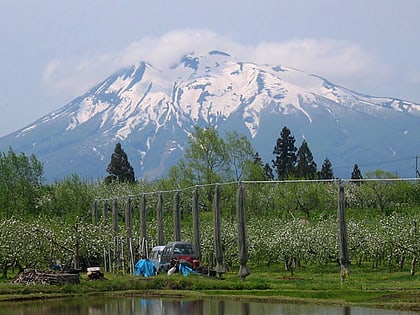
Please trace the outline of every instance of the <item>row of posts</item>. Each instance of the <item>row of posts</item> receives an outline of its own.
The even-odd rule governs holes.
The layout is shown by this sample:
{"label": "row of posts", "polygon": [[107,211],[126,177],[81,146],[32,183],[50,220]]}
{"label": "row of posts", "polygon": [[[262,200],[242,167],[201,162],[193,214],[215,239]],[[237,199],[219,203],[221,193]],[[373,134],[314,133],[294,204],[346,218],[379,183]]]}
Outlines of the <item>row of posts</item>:
{"label": "row of posts", "polygon": [[[236,204],[238,235],[238,255],[240,264],[239,275],[243,281],[250,273],[247,265],[248,257],[245,206],[245,189],[243,183],[239,182],[237,191]],[[347,236],[345,212],[345,196],[343,183],[339,182],[338,209],[337,215],[338,221],[339,256],[341,281],[344,282],[349,273],[349,262],[347,244]],[[215,271],[220,276],[226,272],[221,234],[221,226],[220,185],[216,183],[213,201],[213,216],[214,248],[216,263]],[[193,191],[192,200],[193,238],[193,243],[198,259],[201,260],[200,224],[199,213],[199,190],[196,186]],[[125,212],[126,238],[126,249],[127,253],[130,258],[130,273],[134,273],[134,257],[132,239],[132,213],[131,196],[128,196]],[[147,240],[146,213],[146,195],[142,194],[140,201],[140,236],[143,241],[139,246],[141,247],[141,253],[145,258],[147,255],[147,244],[143,242]],[[118,213],[118,199],[114,199],[112,209],[112,223],[115,239],[114,263],[117,262],[119,269],[119,255],[124,251],[119,242]],[[174,197],[173,217],[174,229],[174,241],[181,241],[181,223],[180,192],[176,191]],[[161,245],[164,244],[163,210],[163,193],[159,191],[157,205],[157,243]],[[98,224],[98,205],[96,200],[93,205],[92,210],[92,220],[94,224]],[[108,205],[106,199],[103,206],[103,218],[107,223],[108,213]],[[110,271],[111,259],[111,254],[107,253],[109,258],[105,260],[105,265],[108,260],[108,266],[107,271]]]}
{"label": "row of posts", "polygon": [[[239,182],[237,196],[238,239],[238,253],[240,261],[240,268],[239,275],[244,280],[250,273],[247,266],[248,256],[246,240],[245,201],[244,185]],[[220,184],[216,184],[213,202],[214,243],[216,263],[215,271],[220,276],[226,272],[223,249],[222,245],[221,228]],[[199,217],[199,188],[195,187],[192,198],[193,239],[193,243],[198,259],[201,260],[200,220]],[[134,260],[132,238],[132,212],[131,197],[128,196],[125,210],[126,240],[126,249],[127,253],[130,258],[130,266],[134,265]],[[114,263],[117,262],[119,270],[119,257],[122,251],[119,240],[118,215],[118,199],[114,199],[112,209],[112,223],[115,239]],[[174,241],[181,241],[181,220],[180,193],[176,190],[173,201],[174,203],[173,212],[174,234]],[[164,244],[163,209],[163,193],[159,191],[157,205],[157,244]],[[146,215],[146,194],[141,195],[140,210],[140,222],[141,240],[147,240]],[[98,224],[98,202],[95,201],[92,208],[92,220],[94,224]],[[103,218],[107,223],[108,213],[108,205],[106,200],[103,206]],[[142,256],[147,256],[147,247],[141,249]],[[133,267],[130,268],[130,272],[133,272]],[[108,265],[110,265],[108,257]]]}

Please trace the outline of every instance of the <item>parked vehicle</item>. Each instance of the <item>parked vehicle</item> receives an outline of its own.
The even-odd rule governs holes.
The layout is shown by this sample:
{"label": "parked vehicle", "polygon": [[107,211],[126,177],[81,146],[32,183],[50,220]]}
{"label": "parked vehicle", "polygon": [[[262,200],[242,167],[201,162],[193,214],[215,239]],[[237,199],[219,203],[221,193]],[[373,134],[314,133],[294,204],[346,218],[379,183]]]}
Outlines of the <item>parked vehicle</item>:
{"label": "parked vehicle", "polygon": [[154,246],[150,252],[149,255],[149,259],[152,263],[153,262],[156,272],[159,271],[160,264],[161,262],[161,258],[163,250],[165,247],[164,245],[160,245],[158,246]]}
{"label": "parked vehicle", "polygon": [[176,265],[180,262],[190,265],[191,268],[195,269],[199,264],[193,245],[189,242],[169,242],[164,248],[161,256],[160,263],[158,270],[160,272],[166,272],[172,267]]}

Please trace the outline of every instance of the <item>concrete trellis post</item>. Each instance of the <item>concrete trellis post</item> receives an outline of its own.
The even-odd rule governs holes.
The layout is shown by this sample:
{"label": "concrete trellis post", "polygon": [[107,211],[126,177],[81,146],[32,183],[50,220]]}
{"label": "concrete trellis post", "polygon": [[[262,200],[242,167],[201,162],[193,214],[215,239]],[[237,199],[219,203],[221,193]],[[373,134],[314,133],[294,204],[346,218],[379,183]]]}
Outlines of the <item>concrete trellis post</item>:
{"label": "concrete trellis post", "polygon": [[102,212],[103,221],[106,223],[104,224],[108,224],[108,202],[106,199],[103,205],[103,214]]}
{"label": "concrete trellis post", "polygon": [[347,232],[345,212],[345,195],[343,183],[339,183],[338,209],[338,223],[339,245],[339,254],[340,270],[341,282],[343,283],[349,274],[349,261],[347,241]]}
{"label": "concrete trellis post", "polygon": [[163,245],[164,243],[164,237],[163,218],[163,199],[162,192],[160,192],[158,197],[157,212],[157,216],[158,236],[158,245]]}
{"label": "concrete trellis post", "polygon": [[181,230],[180,211],[180,196],[179,191],[177,191],[174,196],[174,210],[173,208],[174,214],[174,241],[181,241]]}
{"label": "concrete trellis post", "polygon": [[125,211],[125,222],[127,233],[127,237],[131,237],[132,229],[132,210],[131,201],[131,197],[128,197]]}
{"label": "concrete trellis post", "polygon": [[125,215],[126,235],[126,252],[127,256],[125,257],[129,257],[130,264],[129,269],[129,271],[132,275],[134,272],[134,259],[132,245],[132,212],[131,197],[127,197],[127,203],[125,211]]}
{"label": "concrete trellis post", "polygon": [[195,187],[193,194],[192,203],[192,208],[193,230],[193,244],[196,252],[197,258],[201,261],[202,257],[201,256],[201,249],[200,230],[199,209],[199,198],[198,187]]}
{"label": "concrete trellis post", "polygon": [[216,263],[216,272],[220,278],[224,272],[225,274],[226,270],[224,263],[224,256],[222,247],[221,236],[221,220],[220,197],[220,186],[219,183],[216,187],[213,202],[213,212],[214,234],[214,244]]}
{"label": "concrete trellis post", "polygon": [[146,196],[147,195],[143,194],[141,199],[140,208],[140,214],[141,234],[141,238],[142,240],[146,240],[147,238],[147,217],[146,213],[147,201]]}
{"label": "concrete trellis post", "polygon": [[120,265],[119,241],[119,237],[118,216],[118,201],[115,197],[113,204],[112,211],[112,224],[114,235],[114,264],[115,264],[118,271],[119,271]]}
{"label": "concrete trellis post", "polygon": [[[104,267],[107,272],[111,271],[111,251],[109,247],[108,248],[104,248],[104,254],[103,252],[104,258]],[[108,226],[108,202],[109,201],[105,200],[103,205],[102,218],[102,219],[106,226],[107,224]]]}
{"label": "concrete trellis post", "polygon": [[250,272],[247,266],[248,256],[247,242],[246,231],[245,205],[245,192],[244,187],[242,183],[240,183],[238,188],[237,195],[237,212],[238,234],[238,252],[240,263],[239,275],[243,281],[250,273]]}

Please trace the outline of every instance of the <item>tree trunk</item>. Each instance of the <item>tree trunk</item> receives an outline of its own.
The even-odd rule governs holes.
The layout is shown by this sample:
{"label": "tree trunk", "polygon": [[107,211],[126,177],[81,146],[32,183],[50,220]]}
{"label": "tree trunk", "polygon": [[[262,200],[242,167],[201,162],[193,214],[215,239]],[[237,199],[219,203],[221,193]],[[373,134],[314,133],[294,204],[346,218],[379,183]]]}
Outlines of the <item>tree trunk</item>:
{"label": "tree trunk", "polygon": [[341,282],[343,283],[349,274],[349,261],[347,241],[347,230],[345,214],[345,200],[344,187],[340,182],[339,189],[338,212],[338,223],[339,245],[339,250],[340,272]]}
{"label": "tree trunk", "polygon": [[411,270],[410,272],[411,276],[414,276],[416,271],[415,268],[417,260],[416,255],[413,255],[413,257],[411,263]]}

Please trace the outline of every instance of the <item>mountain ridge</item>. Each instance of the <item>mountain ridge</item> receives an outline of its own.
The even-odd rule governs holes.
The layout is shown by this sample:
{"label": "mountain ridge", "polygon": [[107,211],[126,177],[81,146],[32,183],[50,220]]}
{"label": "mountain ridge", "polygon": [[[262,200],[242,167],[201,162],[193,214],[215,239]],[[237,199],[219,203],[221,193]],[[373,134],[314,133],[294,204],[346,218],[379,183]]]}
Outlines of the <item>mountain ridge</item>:
{"label": "mountain ridge", "polygon": [[[287,126],[295,136],[297,146],[303,138],[307,140],[319,167],[326,156],[330,159],[333,167],[343,165],[352,167],[356,163],[362,165],[384,160],[400,160],[410,156],[415,156],[420,148],[419,140],[420,104],[389,97],[373,97],[336,85],[324,78],[295,69],[276,65],[262,65],[238,60],[225,52],[214,50],[207,53],[185,55],[176,63],[167,68],[159,69],[144,61],[119,70],[58,110],[48,114],[28,126],[0,139],[0,150],[7,150],[6,145],[11,145],[14,150],[34,154],[43,162],[47,179],[52,180],[74,173],[93,178],[106,177],[106,167],[116,143],[121,143],[135,170],[136,177],[155,178],[163,175],[168,168],[179,160],[195,125],[203,127],[213,124],[221,133],[225,130],[235,130],[249,137],[254,147],[266,162],[270,162],[272,150],[283,126]],[[399,165],[394,171],[408,177],[409,170]],[[346,177],[344,172],[334,170],[337,176]],[[350,175],[351,169],[345,172]]]}

